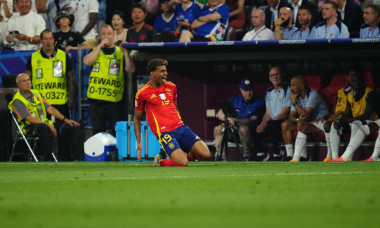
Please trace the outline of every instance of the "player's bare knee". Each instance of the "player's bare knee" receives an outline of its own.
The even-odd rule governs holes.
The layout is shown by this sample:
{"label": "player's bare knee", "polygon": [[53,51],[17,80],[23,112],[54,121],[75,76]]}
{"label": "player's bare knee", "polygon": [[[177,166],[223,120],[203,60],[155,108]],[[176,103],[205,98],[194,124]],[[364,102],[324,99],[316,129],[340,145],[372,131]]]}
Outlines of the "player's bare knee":
{"label": "player's bare knee", "polygon": [[281,125],[282,131],[287,131],[290,127],[291,122],[289,121],[284,121]]}
{"label": "player's bare knee", "polygon": [[173,158],[174,161],[182,165],[187,165],[188,164],[188,160],[185,156],[184,158],[177,158],[175,161]]}
{"label": "player's bare knee", "polygon": [[248,135],[249,131],[248,132],[248,127],[246,126],[240,126],[239,129],[239,134],[243,136],[244,136]]}

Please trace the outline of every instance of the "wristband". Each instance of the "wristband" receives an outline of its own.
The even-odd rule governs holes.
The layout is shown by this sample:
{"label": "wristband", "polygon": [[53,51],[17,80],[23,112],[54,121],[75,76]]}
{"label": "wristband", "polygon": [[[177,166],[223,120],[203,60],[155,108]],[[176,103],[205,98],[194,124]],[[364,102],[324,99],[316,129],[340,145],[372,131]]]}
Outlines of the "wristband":
{"label": "wristband", "polygon": [[294,106],[298,104],[297,102],[294,102],[293,105]]}
{"label": "wristband", "polygon": [[64,121],[66,118],[65,116],[62,120],[64,123]]}

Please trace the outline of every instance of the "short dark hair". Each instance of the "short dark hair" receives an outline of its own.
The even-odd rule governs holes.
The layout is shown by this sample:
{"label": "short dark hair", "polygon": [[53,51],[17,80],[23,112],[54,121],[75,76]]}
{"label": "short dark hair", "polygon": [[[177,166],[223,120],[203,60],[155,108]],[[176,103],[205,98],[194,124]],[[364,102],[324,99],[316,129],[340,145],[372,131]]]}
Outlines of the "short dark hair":
{"label": "short dark hair", "polygon": [[147,12],[147,11],[145,7],[145,6],[142,5],[142,4],[136,3],[138,4],[134,4],[131,9],[131,13],[133,10],[133,9],[137,8],[142,10],[144,13],[145,15]]}
{"label": "short dark hair", "polygon": [[338,11],[338,7],[337,3],[336,3],[333,1],[328,0],[323,4],[329,4],[337,11]]}
{"label": "short dark hair", "polygon": [[306,6],[300,6],[298,11],[301,10],[307,10],[309,14],[312,14],[310,8]]}
{"label": "short dark hair", "polygon": [[53,36],[53,32],[49,29],[47,28],[48,29],[44,29],[40,34],[40,39],[42,40],[45,33],[52,33]]}
{"label": "short dark hair", "polygon": [[152,59],[150,60],[149,60],[147,65],[147,69],[149,73],[154,71],[158,68],[157,67],[165,65],[166,66],[168,65],[168,61],[163,59]]}
{"label": "short dark hair", "polygon": [[380,14],[380,6],[379,6],[375,4],[370,4],[372,3],[368,4],[363,8],[371,8],[373,12],[377,14],[379,18]]}
{"label": "short dark hair", "polygon": [[125,15],[122,11],[118,10],[116,10],[114,11],[113,12],[111,17],[112,19],[114,15],[119,15],[120,17],[123,21],[125,24]]}

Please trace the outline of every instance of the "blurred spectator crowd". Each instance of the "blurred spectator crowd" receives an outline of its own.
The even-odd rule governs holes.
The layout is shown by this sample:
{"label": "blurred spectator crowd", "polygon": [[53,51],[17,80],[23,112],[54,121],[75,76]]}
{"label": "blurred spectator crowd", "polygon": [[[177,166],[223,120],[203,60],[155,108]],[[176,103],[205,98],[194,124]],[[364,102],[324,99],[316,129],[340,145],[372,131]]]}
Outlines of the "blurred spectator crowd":
{"label": "blurred spectator crowd", "polygon": [[106,24],[112,25],[115,37],[113,43],[118,44],[125,41],[130,43],[147,42],[185,42],[235,40],[251,41],[256,40],[278,40],[282,39],[295,40],[343,38],[379,38],[379,17],[380,13],[379,0],[251,0],[138,0],[122,1],[100,0],[0,0],[0,50],[36,50],[40,48],[40,33],[47,28],[53,31],[57,47],[66,51],[78,48],[94,48],[99,42],[99,29]]}

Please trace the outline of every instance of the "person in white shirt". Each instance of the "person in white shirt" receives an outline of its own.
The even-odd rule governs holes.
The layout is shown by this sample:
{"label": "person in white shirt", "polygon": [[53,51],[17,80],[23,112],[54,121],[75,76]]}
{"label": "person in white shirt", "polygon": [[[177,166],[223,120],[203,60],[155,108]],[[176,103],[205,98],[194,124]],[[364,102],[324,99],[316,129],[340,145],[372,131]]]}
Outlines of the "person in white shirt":
{"label": "person in white shirt", "polygon": [[16,0],[15,4],[16,4],[19,9],[20,13],[12,16],[8,22],[8,34],[6,37],[7,42],[14,45],[14,50],[37,50],[40,45],[40,39],[39,35],[46,27],[44,19],[39,15],[31,11],[31,0]]}
{"label": "person in white shirt", "polygon": [[264,40],[272,40],[273,38],[273,32],[264,25],[265,21],[265,14],[263,10],[260,9],[256,9],[252,11],[251,16],[251,20],[252,24],[254,27],[254,29],[246,33],[243,38],[242,41]]}
{"label": "person in white shirt", "polygon": [[73,26],[74,29],[80,32],[81,35],[92,48],[96,47],[99,44],[97,39],[98,33],[96,29],[97,18],[99,10],[99,4],[97,0],[72,0],[66,10],[70,10],[73,15],[74,15],[75,19]]}
{"label": "person in white shirt", "polygon": [[[9,0],[3,1],[5,0],[1,1],[0,2],[0,41],[1,42],[6,40],[5,39],[5,38],[8,33],[8,22],[11,17],[12,17],[13,11],[13,0]],[[2,46],[1,43],[0,43],[0,47]]]}

